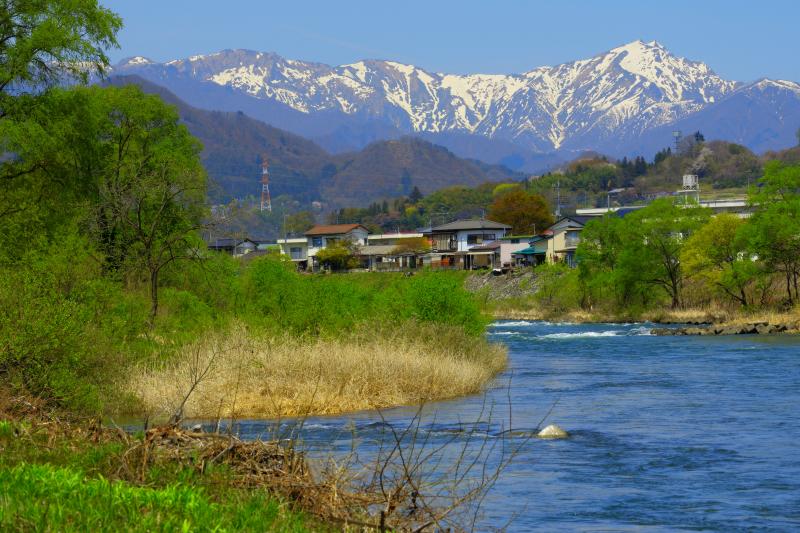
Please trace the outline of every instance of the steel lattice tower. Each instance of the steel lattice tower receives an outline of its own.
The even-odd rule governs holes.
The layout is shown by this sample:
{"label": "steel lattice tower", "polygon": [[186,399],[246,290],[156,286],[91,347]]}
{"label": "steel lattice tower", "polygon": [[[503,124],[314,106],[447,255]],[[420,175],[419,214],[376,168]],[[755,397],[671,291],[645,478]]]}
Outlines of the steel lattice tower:
{"label": "steel lattice tower", "polygon": [[266,157],[262,157],[262,175],[261,182],[262,186],[261,195],[261,202],[260,207],[261,211],[268,210],[266,211],[272,212],[271,199],[269,187],[269,176],[268,161]]}

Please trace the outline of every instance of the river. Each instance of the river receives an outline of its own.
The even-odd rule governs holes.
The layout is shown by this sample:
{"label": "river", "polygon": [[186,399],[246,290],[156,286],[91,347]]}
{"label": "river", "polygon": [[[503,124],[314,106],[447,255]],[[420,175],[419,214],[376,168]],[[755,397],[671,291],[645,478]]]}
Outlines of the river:
{"label": "river", "polygon": [[[510,368],[496,380],[487,394],[427,405],[421,429],[457,450],[463,424],[491,418],[484,434],[489,440],[508,427],[509,402],[513,429],[534,429],[551,409],[546,423],[557,423],[570,432],[570,439],[550,441],[517,437],[519,452],[502,472],[484,504],[479,530],[502,526],[513,516],[509,531],[560,530],[623,531],[645,529],[652,531],[697,530],[800,530],[800,337],[789,336],[651,337],[647,324],[553,324],[545,322],[501,321],[490,326],[489,339],[509,346]],[[309,418],[302,433],[309,449],[347,453],[355,430],[359,452],[369,454],[383,428],[376,413],[365,412],[347,416]],[[414,417],[415,409],[401,408],[385,411],[386,422],[400,428]],[[266,421],[242,421],[238,429],[243,437],[257,438],[266,432]],[[493,416],[487,417],[487,406],[493,406]]]}

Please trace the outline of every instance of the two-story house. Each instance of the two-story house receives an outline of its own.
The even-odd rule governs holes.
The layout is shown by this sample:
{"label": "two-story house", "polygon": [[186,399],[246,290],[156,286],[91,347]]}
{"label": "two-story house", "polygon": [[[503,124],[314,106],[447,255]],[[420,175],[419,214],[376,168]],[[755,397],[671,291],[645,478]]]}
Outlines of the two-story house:
{"label": "two-story house", "polygon": [[581,216],[568,216],[560,219],[548,228],[548,232],[553,233],[547,241],[546,259],[548,263],[563,263],[571,267],[576,266],[575,253],[580,241],[580,234],[586,223],[593,217]]}
{"label": "two-story house", "polygon": [[306,232],[303,237],[279,239],[278,244],[281,249],[281,253],[287,255],[302,269],[318,270],[319,262],[316,257],[319,251],[334,243],[346,240],[358,246],[367,246],[369,230],[361,224],[333,224],[331,225],[316,225]]}
{"label": "two-story house", "polygon": [[499,247],[487,246],[503,237],[511,230],[511,226],[488,220],[459,220],[424,230],[423,234],[429,239],[431,246],[431,251],[424,259],[426,266],[444,268],[457,268],[468,269],[499,266]]}

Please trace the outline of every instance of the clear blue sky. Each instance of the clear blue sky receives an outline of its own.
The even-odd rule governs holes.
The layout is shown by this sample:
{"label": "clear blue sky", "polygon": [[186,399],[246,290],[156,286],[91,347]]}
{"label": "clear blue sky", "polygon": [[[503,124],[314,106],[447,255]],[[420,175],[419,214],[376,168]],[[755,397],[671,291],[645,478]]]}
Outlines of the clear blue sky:
{"label": "clear blue sky", "polygon": [[692,1],[620,0],[528,0],[369,0],[281,1],[259,0],[100,0],[102,4],[120,14],[126,25],[120,36],[121,49],[111,52],[112,60],[139,54],[160,62],[228,48],[241,48],[275,52],[286,57],[337,65],[367,58],[391,59],[420,66],[431,71],[457,73],[513,73],[591,56],[637,38],[647,41],[655,39],[678,55],[705,62],[723,77],[743,81],[764,77],[800,80],[800,1],[696,0]]}

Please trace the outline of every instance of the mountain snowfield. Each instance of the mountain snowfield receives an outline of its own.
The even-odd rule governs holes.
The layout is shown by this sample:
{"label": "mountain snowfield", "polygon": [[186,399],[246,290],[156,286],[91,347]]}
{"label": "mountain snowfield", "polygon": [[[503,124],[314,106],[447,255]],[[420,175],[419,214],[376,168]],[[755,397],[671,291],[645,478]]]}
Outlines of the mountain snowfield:
{"label": "mountain snowfield", "polygon": [[[673,55],[658,42],[634,41],[596,56],[551,67],[540,67],[521,74],[482,74],[460,75],[429,72],[421,68],[391,61],[369,60],[338,66],[287,59],[275,54],[233,49],[159,64],[142,57],[129,58],[114,67],[114,74],[137,74],[164,85],[191,102],[193,91],[208,91],[209,84],[225,89],[219,98],[222,106],[232,107],[244,97],[263,103],[257,118],[314,138],[340,134],[368,124],[375,130],[374,138],[411,134],[421,134],[458,144],[455,138],[479,137],[539,154],[595,149],[622,155],[646,133],[676,123],[714,106],[740,92],[763,93],[763,84],[771,84],[788,106],[790,115],[775,120],[800,118],[800,84],[789,81],[761,80],[752,85],[722,79],[705,64]],[[787,131],[770,136],[775,142],[790,141],[800,122],[784,125]],[[208,95],[194,104],[209,108],[215,98]],[[656,149],[669,144],[668,138],[656,141]],[[247,104],[247,113],[260,107],[253,101]],[[751,145],[746,138],[728,139]]]}

